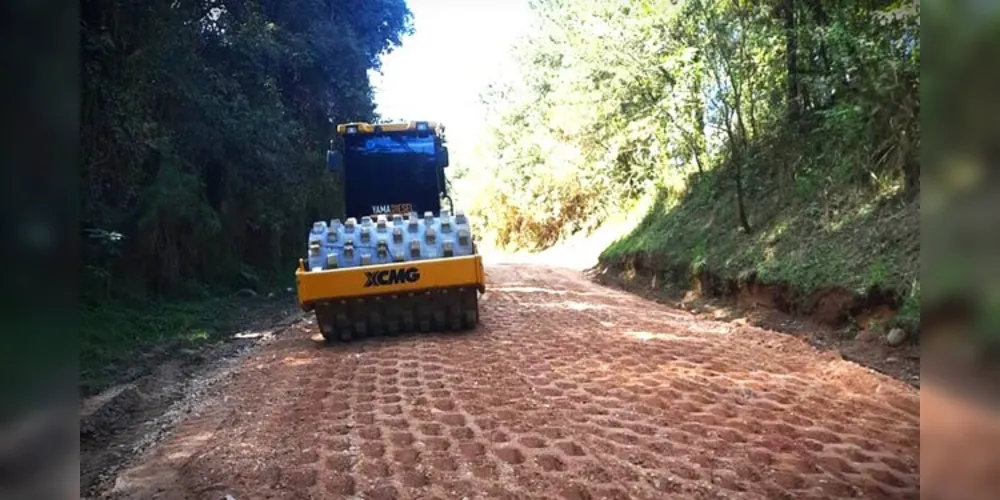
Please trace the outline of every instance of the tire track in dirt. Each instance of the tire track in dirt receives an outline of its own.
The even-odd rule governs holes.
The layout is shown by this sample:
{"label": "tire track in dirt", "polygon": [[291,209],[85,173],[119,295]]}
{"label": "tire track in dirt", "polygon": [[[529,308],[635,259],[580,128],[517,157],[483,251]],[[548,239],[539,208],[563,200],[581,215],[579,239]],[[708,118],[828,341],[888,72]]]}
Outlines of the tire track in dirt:
{"label": "tire track in dirt", "polygon": [[[694,324],[692,315],[659,308],[630,296],[611,293],[602,287],[580,282],[575,273],[549,271],[545,290],[516,289],[520,294],[564,297],[563,306],[579,311],[574,321],[578,332],[554,325],[548,329],[570,338],[540,342],[524,352],[562,361],[562,365],[543,367],[537,390],[558,398],[560,389],[582,389],[559,404],[570,415],[582,413],[593,415],[582,433],[607,452],[609,461],[624,466],[622,456],[629,464],[652,471],[664,470],[650,454],[674,453],[665,463],[674,476],[651,473],[647,481],[662,492],[710,494],[706,484],[718,484],[734,493],[751,492],[753,497],[825,497],[861,494],[871,497],[916,496],[916,452],[919,435],[919,401],[914,390],[834,358],[826,359],[796,339],[724,324]],[[635,345],[609,345],[606,337],[592,334],[601,328],[643,339],[650,359],[634,361]],[[554,302],[521,300],[522,306],[552,309]],[[870,390],[887,400],[888,406],[866,396]],[[642,497],[641,486],[628,490],[629,497]],[[751,483],[763,483],[763,491],[751,491]],[[578,299],[603,295],[608,299]],[[656,346],[656,339],[669,340]],[[645,445],[646,453],[635,450]]]}
{"label": "tire track in dirt", "polygon": [[129,498],[219,498],[227,492],[237,498],[665,498],[918,498],[919,396],[913,388],[815,350],[798,339],[753,328],[696,319],[691,315],[593,284],[574,271],[522,264],[489,266],[489,293],[482,304],[482,324],[475,332],[458,335],[417,335],[367,340],[348,345],[321,347],[311,340],[315,326],[288,333],[249,360],[206,415],[184,423],[172,438],[118,480],[117,494]]}

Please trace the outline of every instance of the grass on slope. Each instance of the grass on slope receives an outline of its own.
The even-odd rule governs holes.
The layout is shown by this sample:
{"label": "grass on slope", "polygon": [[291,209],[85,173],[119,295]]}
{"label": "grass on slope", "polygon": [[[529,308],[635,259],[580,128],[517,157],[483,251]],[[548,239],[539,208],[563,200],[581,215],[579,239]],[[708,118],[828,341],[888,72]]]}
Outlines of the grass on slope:
{"label": "grass on slope", "polygon": [[723,278],[739,280],[754,274],[759,283],[789,285],[799,294],[808,295],[824,289],[840,287],[861,295],[875,291],[893,294],[901,303],[895,322],[910,329],[919,328],[919,203],[902,197],[900,182],[883,180],[879,187],[835,182],[827,175],[822,179],[803,176],[793,179],[751,169],[744,171],[747,210],[753,232],[747,235],[739,224],[735,187],[731,170],[718,169],[694,181],[684,195],[672,201],[663,193],[632,232],[610,245],[601,255],[602,265],[619,265],[634,257],[659,270],[688,268],[692,275],[705,271]]}
{"label": "grass on slope", "polygon": [[219,339],[225,332],[225,316],[228,300],[224,298],[205,298],[194,300],[163,300],[137,305],[120,302],[84,304],[81,311],[80,380],[81,392],[85,395],[93,394],[115,383],[139,376],[147,365],[169,353],[184,349],[192,349]]}

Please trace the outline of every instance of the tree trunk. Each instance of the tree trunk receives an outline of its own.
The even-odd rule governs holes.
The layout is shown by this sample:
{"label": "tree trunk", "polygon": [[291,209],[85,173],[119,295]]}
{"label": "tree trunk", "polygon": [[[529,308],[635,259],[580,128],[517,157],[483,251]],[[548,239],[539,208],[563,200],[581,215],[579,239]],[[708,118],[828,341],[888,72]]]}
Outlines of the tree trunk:
{"label": "tree trunk", "polygon": [[734,171],[736,174],[736,206],[740,219],[740,225],[743,226],[743,231],[748,234],[754,232],[750,227],[750,221],[747,215],[747,211],[743,193],[743,159],[742,155],[734,155],[730,152],[733,163]]}
{"label": "tree trunk", "polygon": [[699,173],[703,173],[703,170],[700,153],[705,149],[705,107],[700,90],[702,87],[701,75],[700,72],[696,74],[691,90],[695,100],[694,112],[695,114],[694,121],[696,129],[694,143],[695,156]]}
{"label": "tree trunk", "polygon": [[794,5],[794,0],[784,0],[782,11],[785,35],[786,53],[787,86],[786,103],[789,122],[793,122],[797,120],[800,114],[799,87],[797,62],[797,40]]}
{"label": "tree trunk", "polygon": [[735,165],[736,188],[737,192],[738,212],[740,222],[746,234],[751,234],[752,230],[750,225],[745,207],[743,186],[742,181],[742,158],[735,158]]}

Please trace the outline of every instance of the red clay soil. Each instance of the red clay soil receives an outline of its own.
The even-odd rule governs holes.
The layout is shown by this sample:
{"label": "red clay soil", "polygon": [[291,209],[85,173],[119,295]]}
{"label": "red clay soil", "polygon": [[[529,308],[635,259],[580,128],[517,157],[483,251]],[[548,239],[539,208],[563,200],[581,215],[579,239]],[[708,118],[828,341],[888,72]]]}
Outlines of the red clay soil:
{"label": "red clay soil", "polygon": [[317,343],[314,323],[282,337],[251,357],[201,414],[191,416],[174,434],[117,479],[115,493],[123,498],[219,499],[228,494],[238,500],[272,498],[471,498],[659,499],[666,498],[919,498],[920,399],[915,388],[816,350],[798,338],[738,324],[708,320],[592,283],[576,272],[521,264],[488,267],[489,291],[482,303],[482,324],[474,333],[373,339],[334,347]]}

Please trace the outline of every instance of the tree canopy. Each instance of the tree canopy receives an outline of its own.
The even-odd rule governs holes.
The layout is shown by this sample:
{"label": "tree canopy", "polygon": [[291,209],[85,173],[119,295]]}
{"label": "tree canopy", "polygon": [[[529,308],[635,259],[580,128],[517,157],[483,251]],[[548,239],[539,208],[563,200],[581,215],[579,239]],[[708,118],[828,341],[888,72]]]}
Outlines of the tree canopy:
{"label": "tree canopy", "polygon": [[311,220],[328,217],[338,209],[337,187],[324,170],[324,154],[334,123],[349,120],[374,120],[373,94],[366,72],[379,67],[380,56],[392,50],[411,29],[411,15],[403,0],[368,2],[357,0],[177,0],[169,2],[94,0],[81,4],[82,80],[82,222],[89,244],[83,261],[87,290],[106,290],[123,287],[137,292],[164,292],[207,282],[240,284],[294,265]]}
{"label": "tree canopy", "polygon": [[920,32],[918,5],[896,0],[836,2],[824,0],[644,0],[573,2],[562,0],[534,0],[535,26],[518,47],[519,70],[487,92],[492,132],[486,161],[489,175],[499,180],[481,193],[478,209],[501,245],[546,246],[566,233],[595,226],[653,189],[682,190],[692,178],[720,168],[729,172],[740,198],[734,215],[747,233],[753,230],[744,196],[747,166],[764,165],[754,175],[774,175],[799,184],[825,183],[832,176],[853,185],[877,188],[888,180],[903,178],[910,193],[918,189]]}

